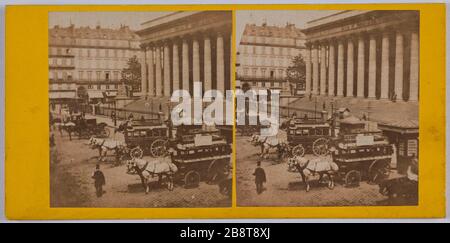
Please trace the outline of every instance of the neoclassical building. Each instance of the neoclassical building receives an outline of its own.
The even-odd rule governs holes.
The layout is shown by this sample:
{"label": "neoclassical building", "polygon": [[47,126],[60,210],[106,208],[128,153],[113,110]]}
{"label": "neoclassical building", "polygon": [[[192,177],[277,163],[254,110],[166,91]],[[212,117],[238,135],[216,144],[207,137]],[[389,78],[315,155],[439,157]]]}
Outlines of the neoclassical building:
{"label": "neoclassical building", "polygon": [[292,65],[292,59],[296,56],[305,54],[305,36],[300,29],[293,24],[288,23],[286,26],[275,26],[264,23],[260,26],[255,24],[246,24],[245,28],[240,41],[237,54],[237,78],[241,85],[246,82],[254,89],[288,89],[286,80],[287,72],[287,68]]}
{"label": "neoclassical building", "polygon": [[307,41],[306,70],[306,92],[314,95],[363,98],[415,102],[419,99],[419,11],[377,10],[358,11],[344,11],[308,22],[305,31]]}
{"label": "neoclassical building", "polygon": [[139,37],[127,26],[122,25],[118,28],[103,28],[99,26],[92,28],[88,26],[84,27],[77,27],[74,25],[64,27],[56,25],[49,29],[49,54],[48,58],[49,64],[49,97],[52,104],[58,103],[76,98],[76,92],[79,87],[84,87],[87,91],[90,98],[99,100],[105,98],[115,96],[121,83],[121,72],[127,65],[128,60],[134,56],[139,57],[140,50],[139,43]]}
{"label": "neoclassical building", "polygon": [[232,11],[189,11],[171,13],[162,17],[150,20],[141,24],[142,28],[136,33],[141,37],[142,81],[142,96],[147,99],[160,98],[166,102],[174,90],[181,89],[187,90],[192,94],[194,82],[201,82],[204,90],[216,89],[223,92],[231,88],[232,74],[231,64],[232,60],[231,50],[232,44]]}

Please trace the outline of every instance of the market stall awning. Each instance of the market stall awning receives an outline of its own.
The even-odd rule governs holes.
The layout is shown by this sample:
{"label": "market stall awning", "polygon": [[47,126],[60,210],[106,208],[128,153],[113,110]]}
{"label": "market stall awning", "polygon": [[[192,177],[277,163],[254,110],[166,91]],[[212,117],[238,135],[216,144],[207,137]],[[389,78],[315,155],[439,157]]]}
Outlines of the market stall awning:
{"label": "market stall awning", "polygon": [[49,92],[49,99],[75,99],[76,97],[76,92],[74,91],[56,91],[54,92]]}
{"label": "market stall awning", "polygon": [[88,96],[90,99],[97,98],[104,98],[103,92],[101,91],[87,91],[88,95]]}

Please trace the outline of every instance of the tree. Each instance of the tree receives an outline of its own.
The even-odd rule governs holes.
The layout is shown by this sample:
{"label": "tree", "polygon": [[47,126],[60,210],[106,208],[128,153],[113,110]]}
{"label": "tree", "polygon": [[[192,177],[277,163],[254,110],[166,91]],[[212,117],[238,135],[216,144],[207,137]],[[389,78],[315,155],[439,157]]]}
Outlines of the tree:
{"label": "tree", "polygon": [[84,101],[86,101],[88,98],[88,94],[86,88],[83,86],[79,86],[77,89],[77,96],[83,100]]}
{"label": "tree", "polygon": [[295,56],[292,60],[292,65],[288,67],[287,72],[287,80],[292,84],[297,84],[297,83],[304,87],[306,78],[305,79],[306,67],[305,62],[302,56],[298,55],[299,56]]}
{"label": "tree", "polygon": [[127,67],[125,67],[122,71],[121,78],[122,76],[122,81],[125,85],[133,87],[133,90],[136,91],[140,90],[141,78],[141,65],[137,57],[133,55],[127,62]]}

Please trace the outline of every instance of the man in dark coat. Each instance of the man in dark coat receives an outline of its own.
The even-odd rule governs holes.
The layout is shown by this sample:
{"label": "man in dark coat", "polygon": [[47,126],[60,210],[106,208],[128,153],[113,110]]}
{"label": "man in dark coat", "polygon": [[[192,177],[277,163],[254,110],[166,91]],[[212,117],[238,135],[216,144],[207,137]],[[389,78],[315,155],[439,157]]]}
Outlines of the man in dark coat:
{"label": "man in dark coat", "polygon": [[103,194],[103,190],[102,188],[105,184],[105,177],[103,173],[100,169],[100,165],[98,164],[97,163],[96,168],[92,176],[93,180],[94,178],[94,183],[97,197],[101,197]]}
{"label": "man in dark coat", "polygon": [[267,182],[266,181],[266,176],[265,172],[263,168],[261,168],[261,163],[259,160],[257,163],[257,167],[254,172],[253,174],[255,177],[256,190],[258,194],[261,194],[263,191],[263,183]]}

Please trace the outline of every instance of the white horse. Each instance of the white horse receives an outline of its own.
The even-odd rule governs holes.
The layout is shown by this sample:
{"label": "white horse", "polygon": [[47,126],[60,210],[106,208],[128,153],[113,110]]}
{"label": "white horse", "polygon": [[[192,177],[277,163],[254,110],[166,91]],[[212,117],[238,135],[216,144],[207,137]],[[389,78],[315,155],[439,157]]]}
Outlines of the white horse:
{"label": "white horse", "polygon": [[329,161],[316,159],[314,160],[310,160],[303,157],[296,156],[289,159],[288,162],[289,169],[287,170],[293,171],[293,167],[301,174],[303,182],[306,184],[306,189],[307,193],[310,189],[309,181],[311,176],[313,176],[317,173],[319,176],[319,182],[323,181],[322,180],[324,175],[327,175],[329,179],[328,186],[329,190],[334,188],[334,175],[338,172],[339,168],[337,164],[333,162]]}
{"label": "white horse", "polygon": [[142,185],[144,186],[146,195],[148,193],[150,188],[149,185],[150,179],[157,175],[158,177],[158,183],[160,186],[163,176],[167,176],[168,180],[167,186],[168,190],[172,191],[174,186],[173,181],[173,176],[178,170],[177,166],[171,162],[155,160],[151,161],[147,161],[143,159],[135,158],[127,161],[127,174],[137,174],[141,179]]}
{"label": "white horse", "polygon": [[123,141],[119,141],[110,139],[104,139],[92,137],[88,140],[88,145],[90,145],[92,149],[98,149],[99,153],[99,161],[104,161],[106,160],[107,152],[109,151],[113,151],[117,154],[121,152],[122,151],[126,150],[126,145]]}

